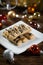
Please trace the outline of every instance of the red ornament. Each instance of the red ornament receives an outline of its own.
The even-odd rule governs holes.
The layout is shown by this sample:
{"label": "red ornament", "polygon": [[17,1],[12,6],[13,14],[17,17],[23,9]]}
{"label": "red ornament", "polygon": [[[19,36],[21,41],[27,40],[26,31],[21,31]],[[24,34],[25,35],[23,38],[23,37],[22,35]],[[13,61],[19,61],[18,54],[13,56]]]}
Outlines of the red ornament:
{"label": "red ornament", "polygon": [[5,22],[7,19],[8,18],[4,15],[0,14],[0,21],[4,20]]}
{"label": "red ornament", "polygon": [[0,22],[2,19],[2,15],[0,13]]}
{"label": "red ornament", "polygon": [[7,18],[4,14],[2,17],[3,20],[7,20]]}
{"label": "red ornament", "polygon": [[40,52],[40,50],[38,46],[39,45],[33,45],[28,49],[31,54],[36,55],[37,53],[37,56]]}
{"label": "red ornament", "polygon": [[37,23],[34,21],[33,21],[29,23],[31,27],[35,28],[36,30],[37,28]]}
{"label": "red ornament", "polygon": [[2,23],[0,21],[0,30],[2,27]]}

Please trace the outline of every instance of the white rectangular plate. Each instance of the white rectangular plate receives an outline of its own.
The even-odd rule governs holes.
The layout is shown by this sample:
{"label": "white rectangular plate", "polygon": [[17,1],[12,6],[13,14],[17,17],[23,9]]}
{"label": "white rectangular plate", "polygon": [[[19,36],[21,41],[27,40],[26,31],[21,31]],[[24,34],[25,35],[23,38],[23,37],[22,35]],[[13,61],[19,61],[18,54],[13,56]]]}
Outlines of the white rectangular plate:
{"label": "white rectangular plate", "polygon": [[28,26],[30,25],[28,25],[22,21],[20,21],[12,25],[7,28],[4,29],[0,31],[0,44],[6,48],[10,50],[16,54],[18,54],[22,53],[27,50],[30,46],[34,44],[38,44],[43,41],[43,34],[40,32],[36,30],[31,27],[30,26],[31,29],[31,33],[35,35],[36,38],[33,40],[27,41],[29,42],[24,43],[19,47],[13,44],[2,36],[3,33],[5,29],[7,29],[11,28],[15,25],[17,25],[17,26],[21,24],[23,24],[27,26]]}

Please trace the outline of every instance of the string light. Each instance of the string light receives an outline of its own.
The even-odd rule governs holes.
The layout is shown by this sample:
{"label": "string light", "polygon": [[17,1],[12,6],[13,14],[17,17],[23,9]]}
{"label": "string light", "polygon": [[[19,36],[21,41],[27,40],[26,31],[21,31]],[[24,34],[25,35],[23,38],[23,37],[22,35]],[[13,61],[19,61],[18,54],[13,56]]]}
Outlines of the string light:
{"label": "string light", "polygon": [[16,15],[17,19],[19,16],[17,13]]}
{"label": "string light", "polygon": [[29,18],[32,18],[34,16],[30,15]]}
{"label": "string light", "polygon": [[0,18],[2,15],[3,14],[0,14]]}
{"label": "string light", "polygon": [[38,23],[37,26],[37,28],[40,28],[41,27]]}

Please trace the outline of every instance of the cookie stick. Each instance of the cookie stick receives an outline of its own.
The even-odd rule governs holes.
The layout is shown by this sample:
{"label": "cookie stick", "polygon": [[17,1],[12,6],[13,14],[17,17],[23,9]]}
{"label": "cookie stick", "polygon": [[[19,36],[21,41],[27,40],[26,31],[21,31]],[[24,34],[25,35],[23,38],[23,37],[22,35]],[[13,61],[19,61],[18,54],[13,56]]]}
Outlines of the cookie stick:
{"label": "cookie stick", "polygon": [[20,35],[18,34],[22,34],[21,33],[18,28],[18,26],[14,26],[13,29],[16,33],[16,34]]}

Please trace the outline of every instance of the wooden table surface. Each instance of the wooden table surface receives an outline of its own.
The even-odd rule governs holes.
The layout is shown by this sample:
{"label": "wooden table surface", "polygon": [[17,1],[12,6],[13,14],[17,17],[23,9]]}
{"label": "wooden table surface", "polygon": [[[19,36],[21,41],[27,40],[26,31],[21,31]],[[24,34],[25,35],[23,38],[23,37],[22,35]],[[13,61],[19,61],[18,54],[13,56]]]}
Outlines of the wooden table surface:
{"label": "wooden table surface", "polygon": [[[40,54],[39,56],[29,55],[29,53],[27,51],[19,55],[16,55],[14,56],[15,60],[13,64],[8,62],[8,61],[3,58],[3,53],[5,49],[5,48],[0,45],[0,65],[43,65],[43,55]],[[37,29],[41,32],[43,32],[43,16],[41,16],[39,21],[37,22],[40,24],[41,28],[39,29]],[[42,41],[39,45],[40,49],[43,50],[43,43]],[[22,20],[28,24],[30,23],[25,19]],[[21,19],[16,19],[15,22],[19,20]]]}

